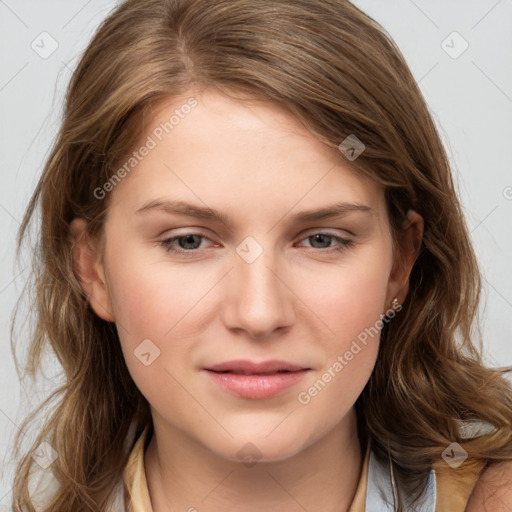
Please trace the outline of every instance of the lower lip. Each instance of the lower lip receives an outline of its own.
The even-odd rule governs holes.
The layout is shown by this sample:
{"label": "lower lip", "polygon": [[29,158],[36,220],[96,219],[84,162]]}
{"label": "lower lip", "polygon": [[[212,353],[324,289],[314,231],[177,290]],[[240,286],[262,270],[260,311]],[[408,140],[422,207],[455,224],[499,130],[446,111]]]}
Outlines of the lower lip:
{"label": "lower lip", "polygon": [[276,396],[288,388],[293,386],[303,379],[308,370],[303,370],[291,372],[285,372],[266,375],[249,375],[229,373],[220,373],[206,370],[212,380],[224,390],[231,393],[246,399],[264,399]]}

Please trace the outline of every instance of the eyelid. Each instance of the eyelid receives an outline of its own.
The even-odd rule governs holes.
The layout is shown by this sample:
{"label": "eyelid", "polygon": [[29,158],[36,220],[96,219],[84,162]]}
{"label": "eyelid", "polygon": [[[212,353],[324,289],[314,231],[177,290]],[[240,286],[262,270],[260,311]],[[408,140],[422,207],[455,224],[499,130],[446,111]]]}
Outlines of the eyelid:
{"label": "eyelid", "polygon": [[303,238],[306,237],[311,236],[318,233],[344,238],[343,234],[340,234],[340,231],[346,233],[350,236],[355,236],[355,234],[345,229],[337,228],[323,228],[310,228],[302,232],[299,236]]}

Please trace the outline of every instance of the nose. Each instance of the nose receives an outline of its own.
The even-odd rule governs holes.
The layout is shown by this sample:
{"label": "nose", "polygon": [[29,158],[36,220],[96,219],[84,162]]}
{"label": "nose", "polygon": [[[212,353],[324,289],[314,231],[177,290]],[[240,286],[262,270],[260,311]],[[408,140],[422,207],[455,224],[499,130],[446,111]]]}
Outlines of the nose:
{"label": "nose", "polygon": [[276,258],[272,257],[265,251],[256,260],[249,263],[234,253],[234,267],[229,274],[227,288],[222,307],[223,320],[226,327],[233,331],[245,332],[249,337],[259,339],[270,337],[276,332],[286,331],[293,323],[295,318],[293,303],[295,296],[289,287],[289,273],[283,271],[284,265],[277,265]]}

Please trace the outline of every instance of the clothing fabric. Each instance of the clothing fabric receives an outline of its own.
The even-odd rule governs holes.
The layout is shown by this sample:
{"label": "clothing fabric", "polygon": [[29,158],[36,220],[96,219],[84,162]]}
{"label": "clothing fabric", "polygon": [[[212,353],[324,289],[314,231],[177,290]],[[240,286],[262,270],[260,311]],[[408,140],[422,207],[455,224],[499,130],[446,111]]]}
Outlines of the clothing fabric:
{"label": "clothing fabric", "polygon": [[[486,464],[482,463],[466,468],[453,468],[446,464],[446,470],[431,470],[428,477],[428,482],[423,502],[407,512],[464,512],[470,495],[481,471]],[[356,491],[349,512],[392,512],[394,482],[390,478],[388,468],[378,461],[371,449],[368,442]],[[147,426],[136,442],[131,452],[121,481],[116,491],[112,512],[153,512],[148,489],[144,465],[144,453],[150,439],[148,438],[149,426]]]}

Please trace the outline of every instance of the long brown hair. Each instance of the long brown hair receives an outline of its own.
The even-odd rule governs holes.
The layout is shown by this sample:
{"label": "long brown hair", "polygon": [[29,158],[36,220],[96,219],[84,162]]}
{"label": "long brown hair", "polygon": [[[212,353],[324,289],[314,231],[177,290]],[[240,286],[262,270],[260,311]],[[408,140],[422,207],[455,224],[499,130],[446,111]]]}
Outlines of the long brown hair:
{"label": "long brown hair", "polygon": [[[278,102],[304,124],[317,139],[335,149],[349,134],[355,134],[367,147],[352,166],[384,186],[392,233],[396,236],[409,208],[418,211],[426,220],[422,248],[410,275],[410,290],[401,312],[383,327],[378,358],[373,372],[356,405],[360,435],[369,440],[376,457],[391,467],[396,480],[409,496],[418,497],[423,491],[428,470],[446,465],[440,454],[451,442],[458,442],[470,455],[461,467],[512,459],[512,389],[503,374],[511,369],[486,368],[482,361],[482,344],[478,326],[480,276],[446,154],[421,93],[399,49],[382,27],[347,0],[127,0],[119,5],[100,26],[75,71],[68,89],[62,125],[26,212],[18,236],[18,253],[37,208],[41,211],[39,239],[34,251],[32,282],[26,291],[33,292],[36,322],[25,368],[35,378],[44,349],[50,346],[64,369],[64,383],[23,422],[15,444],[20,452],[21,432],[51,400],[57,400],[30,449],[20,460],[14,480],[13,509],[35,511],[29,492],[30,469],[38,469],[30,455],[45,439],[59,455],[49,469],[59,486],[42,511],[104,511],[124,468],[134,439],[151,420],[149,405],[132,380],[124,360],[115,326],[95,316],[74,272],[69,224],[76,216],[88,220],[88,234],[100,240],[110,193],[99,199],[96,191],[112,178],[119,164],[143,133],[144,120],[159,101],[187,92],[193,86],[213,86],[227,92],[239,91]],[[493,431],[465,438],[460,421],[475,420],[491,426]],[[399,493],[395,510],[401,510],[404,497]]]}

